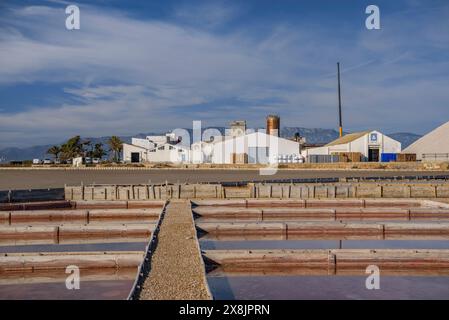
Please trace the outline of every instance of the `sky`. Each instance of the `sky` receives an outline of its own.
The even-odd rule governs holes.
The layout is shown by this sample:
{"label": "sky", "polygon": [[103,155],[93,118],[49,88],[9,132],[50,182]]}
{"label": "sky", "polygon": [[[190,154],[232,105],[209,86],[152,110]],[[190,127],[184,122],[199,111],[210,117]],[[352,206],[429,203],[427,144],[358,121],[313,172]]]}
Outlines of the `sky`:
{"label": "sky", "polygon": [[[42,1],[0,1],[0,148],[15,146],[19,147],[60,142],[74,135],[90,136],[131,135],[143,132],[162,132],[176,128],[192,128],[192,120],[201,120],[204,126],[226,126],[229,121],[244,119],[251,128],[263,127],[267,113],[281,116],[281,125],[314,128],[338,128],[336,62],[341,62],[343,118],[344,131],[351,132],[375,128],[385,133],[402,132],[425,133],[449,120],[449,3],[445,0],[348,0],[280,1],[254,0],[238,1],[157,0]],[[71,4],[79,5],[81,30],[67,30],[65,8]],[[380,30],[368,30],[365,26],[366,6],[376,4],[380,10]]]}

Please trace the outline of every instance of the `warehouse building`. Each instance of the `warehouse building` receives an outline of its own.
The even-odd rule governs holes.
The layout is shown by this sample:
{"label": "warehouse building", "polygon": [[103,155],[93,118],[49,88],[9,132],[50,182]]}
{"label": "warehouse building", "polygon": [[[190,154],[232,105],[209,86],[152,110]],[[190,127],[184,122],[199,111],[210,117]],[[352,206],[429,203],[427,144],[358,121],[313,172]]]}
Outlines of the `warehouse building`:
{"label": "warehouse building", "polygon": [[123,144],[123,161],[129,163],[156,162],[189,163],[239,164],[267,164],[300,162],[300,142],[281,138],[279,134],[280,117],[271,115],[267,118],[267,125],[266,132],[256,132],[246,129],[246,124],[244,120],[232,121],[224,136],[220,135],[208,135],[204,133],[204,140],[193,143],[190,148],[182,145],[181,140],[172,133],[162,136],[149,136],[145,139],[133,138],[131,144]]}
{"label": "warehouse building", "polygon": [[377,131],[364,131],[355,133],[348,134],[321,147],[306,149],[302,151],[302,156],[310,160],[313,156],[326,155],[336,155],[346,153],[360,153],[360,161],[378,162],[382,160],[383,156],[382,155],[401,153],[401,143]]}
{"label": "warehouse building", "polygon": [[405,153],[417,154],[416,155],[417,160],[428,161],[449,161],[449,122],[446,123],[435,129],[421,138],[416,141],[404,150]]}
{"label": "warehouse building", "polygon": [[266,164],[299,162],[300,156],[300,143],[296,141],[280,138],[279,133],[280,117],[275,115],[269,115],[266,120],[267,124],[266,129],[261,131],[247,130],[245,121],[242,120],[230,122],[230,127],[225,136],[214,136],[207,141],[200,141],[192,144],[191,148],[192,152],[191,157],[193,163],[235,164]]}
{"label": "warehouse building", "polygon": [[300,156],[300,146],[298,142],[281,138],[276,135],[269,135],[263,132],[255,132],[245,134],[240,136],[232,137],[223,140],[212,144],[210,159],[212,163],[221,164],[241,164],[245,163],[254,164],[272,164],[282,162],[283,159],[291,159],[290,162],[294,162]]}

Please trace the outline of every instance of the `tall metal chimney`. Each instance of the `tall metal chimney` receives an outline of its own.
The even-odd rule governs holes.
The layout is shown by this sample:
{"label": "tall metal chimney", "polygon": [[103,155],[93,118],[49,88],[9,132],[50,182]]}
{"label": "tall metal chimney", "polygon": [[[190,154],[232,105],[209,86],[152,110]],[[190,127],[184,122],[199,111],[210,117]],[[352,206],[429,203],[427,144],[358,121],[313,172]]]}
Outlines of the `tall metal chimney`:
{"label": "tall metal chimney", "polygon": [[339,134],[341,138],[343,135],[342,115],[341,97],[341,93],[340,74],[340,64],[338,61],[337,65],[338,83],[338,97],[339,115]]}

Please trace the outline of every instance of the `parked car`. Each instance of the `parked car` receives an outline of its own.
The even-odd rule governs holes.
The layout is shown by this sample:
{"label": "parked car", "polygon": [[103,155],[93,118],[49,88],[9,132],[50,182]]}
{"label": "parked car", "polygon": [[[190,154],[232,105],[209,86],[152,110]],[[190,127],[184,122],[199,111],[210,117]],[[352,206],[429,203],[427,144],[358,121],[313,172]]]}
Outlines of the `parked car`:
{"label": "parked car", "polygon": [[41,164],[42,163],[40,159],[33,159],[32,163],[36,165],[37,164]]}
{"label": "parked car", "polygon": [[101,161],[101,159],[99,158],[93,158],[92,161],[93,164],[99,164]]}
{"label": "parked car", "polygon": [[53,164],[53,161],[49,159],[44,159],[43,164]]}
{"label": "parked car", "polygon": [[92,164],[93,163],[92,158],[88,157],[85,157],[84,159],[84,163],[87,164]]}

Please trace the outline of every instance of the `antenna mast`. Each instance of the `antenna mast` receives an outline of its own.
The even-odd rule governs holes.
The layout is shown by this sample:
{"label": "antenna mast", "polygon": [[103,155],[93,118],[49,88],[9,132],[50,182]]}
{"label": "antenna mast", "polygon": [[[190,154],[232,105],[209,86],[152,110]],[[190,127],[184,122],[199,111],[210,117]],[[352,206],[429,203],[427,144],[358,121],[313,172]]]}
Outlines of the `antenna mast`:
{"label": "antenna mast", "polygon": [[343,135],[342,116],[341,98],[341,94],[340,75],[340,64],[338,61],[337,65],[338,77],[338,93],[339,111],[339,134],[341,138]]}

